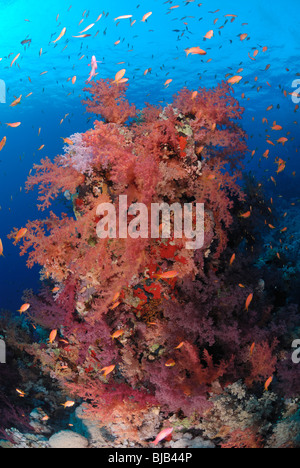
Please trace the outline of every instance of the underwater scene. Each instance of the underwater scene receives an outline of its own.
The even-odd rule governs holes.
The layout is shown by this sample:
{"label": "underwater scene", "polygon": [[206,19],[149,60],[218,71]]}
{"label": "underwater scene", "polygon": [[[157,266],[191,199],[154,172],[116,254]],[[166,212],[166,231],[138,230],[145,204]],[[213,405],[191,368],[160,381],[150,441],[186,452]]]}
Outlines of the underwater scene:
{"label": "underwater scene", "polygon": [[[0,178],[0,448],[96,448],[112,450],[108,462],[137,464],[192,463],[195,448],[300,448],[300,168],[299,155],[300,55],[299,2],[218,0],[154,0],[102,1],[84,0],[0,0]],[[151,460],[147,455],[159,450]]]}

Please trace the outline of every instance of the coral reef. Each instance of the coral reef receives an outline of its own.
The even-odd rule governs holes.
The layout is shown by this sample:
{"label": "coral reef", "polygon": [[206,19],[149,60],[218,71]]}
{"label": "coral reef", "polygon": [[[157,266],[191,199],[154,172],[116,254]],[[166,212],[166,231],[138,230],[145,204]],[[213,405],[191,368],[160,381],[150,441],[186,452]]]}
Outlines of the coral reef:
{"label": "coral reef", "polygon": [[[38,264],[42,269],[44,287],[38,297],[27,291],[23,299],[31,305],[26,319],[45,330],[34,344],[26,344],[25,349],[40,365],[77,402],[86,401],[86,417],[108,427],[115,427],[116,445],[126,439],[139,446],[148,446],[157,430],[167,422],[178,426],[178,430],[198,428],[196,444],[207,444],[201,437],[220,440],[224,447],[259,447],[267,445],[271,428],[265,429],[275,405],[278,419],[281,414],[279,400],[287,395],[281,379],[300,380],[297,366],[289,366],[291,353],[289,340],[299,322],[296,307],[290,304],[273,305],[272,294],[253,264],[255,252],[251,246],[254,229],[243,214],[249,210],[251,196],[243,191],[239,182],[243,158],[247,149],[245,132],[237,125],[244,112],[226,82],[211,90],[199,89],[197,96],[186,88],[176,95],[173,103],[164,108],[149,106],[139,112],[125,99],[126,85],[118,85],[109,80],[101,80],[86,89],[93,97],[85,102],[88,111],[100,115],[92,130],[73,136],[63,156],[57,156],[53,163],[48,158],[35,167],[35,174],[29,177],[27,188],[39,187],[40,209],[45,210],[59,193],[66,193],[72,204],[74,216],[50,212],[47,219],[28,222],[21,244],[21,255],[28,254],[28,267]],[[132,237],[99,239],[96,226],[104,219],[96,213],[99,204],[110,203],[115,204],[118,221],[121,213],[118,207],[119,197],[127,195],[126,211],[132,203],[143,203],[149,210],[153,203],[205,204],[205,231],[203,248],[196,250],[185,249],[186,238],[143,236],[141,226]],[[153,408],[157,409],[160,419],[141,430]],[[265,381],[276,375],[271,387],[277,403],[273,403],[273,393],[264,392]],[[288,397],[297,397],[297,390],[291,383]],[[51,329],[58,332],[55,340],[48,340]],[[252,214],[259,219],[261,206]],[[253,301],[247,306],[246,301],[253,293]],[[133,221],[129,212],[126,226]],[[237,398],[239,410],[232,409]],[[281,438],[276,432],[272,438],[277,441]],[[238,385],[242,396],[237,396]]]}

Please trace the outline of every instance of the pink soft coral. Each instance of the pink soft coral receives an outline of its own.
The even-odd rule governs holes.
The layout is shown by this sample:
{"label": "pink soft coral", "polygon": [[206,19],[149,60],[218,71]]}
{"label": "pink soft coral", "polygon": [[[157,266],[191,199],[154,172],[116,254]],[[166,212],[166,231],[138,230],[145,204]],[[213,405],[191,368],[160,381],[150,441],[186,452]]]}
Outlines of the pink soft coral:
{"label": "pink soft coral", "polygon": [[87,105],[87,112],[94,113],[102,116],[106,123],[111,123],[124,124],[129,118],[133,118],[136,114],[136,107],[132,105],[126,100],[125,95],[128,85],[126,84],[117,84],[113,82],[113,80],[108,79],[98,81],[91,86],[83,89],[92,95],[92,99],[83,102],[83,104]]}

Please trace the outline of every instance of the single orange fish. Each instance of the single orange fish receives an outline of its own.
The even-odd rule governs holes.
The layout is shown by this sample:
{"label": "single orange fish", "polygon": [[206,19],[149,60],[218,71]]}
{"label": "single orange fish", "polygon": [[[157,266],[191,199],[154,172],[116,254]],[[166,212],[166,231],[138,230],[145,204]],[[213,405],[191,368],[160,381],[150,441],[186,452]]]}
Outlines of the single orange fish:
{"label": "single orange fish", "polygon": [[230,260],[230,266],[233,264],[236,258],[236,254],[233,254]]}
{"label": "single orange fish", "polygon": [[21,102],[22,95],[20,95],[20,97],[16,99],[12,102],[13,103],[9,105],[12,107],[15,107],[17,105]]}
{"label": "single orange fish", "polygon": [[248,297],[246,301],[245,308],[246,311],[250,310],[249,309],[249,307],[252,301],[254,296],[252,292]]}
{"label": "single orange fish", "polygon": [[73,142],[70,138],[66,138],[60,137],[63,139],[64,143],[65,143],[71,146],[75,144]]}
{"label": "single orange fish", "polygon": [[123,336],[124,332],[124,330],[117,330],[117,331],[112,334],[114,335],[111,335],[111,338],[114,339],[121,338],[119,337]]}
{"label": "single orange fish", "polygon": [[0,241],[0,256],[3,256],[4,258],[3,251],[3,244],[1,238]]}
{"label": "single orange fish", "polygon": [[14,235],[15,243],[17,243],[25,236],[27,232],[27,228],[23,228],[21,229]]}
{"label": "single orange fish", "polygon": [[124,16],[120,16],[114,19],[114,21],[120,20],[123,19],[128,19],[132,18],[133,15],[122,15]]}
{"label": "single orange fish", "polygon": [[178,276],[178,272],[176,271],[168,271],[170,272],[166,272],[159,275],[155,275],[160,279],[172,279]]}
{"label": "single orange fish", "polygon": [[250,217],[251,215],[251,211],[249,211],[239,216],[242,217],[240,218],[246,219]]}
{"label": "single orange fish", "polygon": [[49,337],[49,342],[52,344],[55,340],[57,336],[57,330],[52,330]]}
{"label": "single orange fish", "polygon": [[2,151],[2,149],[3,149],[5,145],[7,140],[5,136],[4,136],[0,143],[0,151]]}
{"label": "single orange fish", "polygon": [[273,380],[273,377],[270,377],[265,383],[264,389],[266,390],[264,391],[268,391],[269,387]]}
{"label": "single orange fish", "polygon": [[102,368],[100,372],[103,372],[104,370],[104,375],[105,377],[111,373],[115,368],[115,365],[110,365],[112,366],[109,366]]}
{"label": "single orange fish", "polygon": [[255,348],[255,342],[251,345],[250,352],[250,356],[252,356]]}
{"label": "single orange fish", "polygon": [[114,303],[115,302],[119,299],[120,295],[120,292],[117,292],[113,298],[112,302]]}
{"label": "single orange fish", "polygon": [[205,55],[208,53],[199,47],[193,47],[185,50],[187,56],[191,54],[194,55]]}
{"label": "single orange fish", "polygon": [[237,76],[239,75],[235,76],[229,79],[228,82],[230,84],[236,84],[240,82],[243,78],[242,76]]}
{"label": "single orange fish", "polygon": [[173,80],[172,79],[168,79],[164,84],[165,87],[166,85],[166,87],[170,85],[171,84]]}
{"label": "single orange fish", "polygon": [[174,367],[176,364],[174,360],[173,359],[169,359],[165,364],[166,367]]}
{"label": "single orange fish", "polygon": [[184,342],[181,342],[178,346],[173,349],[180,349],[184,346]]}
{"label": "single orange fish", "polygon": [[154,445],[158,445],[157,444],[171,435],[173,431],[173,428],[165,428],[167,429],[163,429],[157,436],[153,443]]}
{"label": "single orange fish", "polygon": [[17,55],[12,61],[10,67],[14,66],[13,65],[19,57],[20,55],[20,53],[18,54]]}
{"label": "single orange fish", "polygon": [[6,123],[7,126],[12,128],[16,128],[20,126],[21,124],[21,122],[18,122],[14,123]]}
{"label": "single orange fish", "polygon": [[277,139],[277,143],[282,143],[283,147],[288,140],[287,138],[283,137],[281,138],[278,140]]}
{"label": "single orange fish", "polygon": [[18,311],[19,313],[20,311],[20,314],[24,313],[29,309],[31,305],[28,303],[25,304],[24,303]]}
{"label": "single orange fish", "polygon": [[146,22],[148,18],[152,15],[152,12],[150,12],[146,14],[143,16],[142,22]]}
{"label": "single orange fish", "polygon": [[206,39],[210,39],[214,36],[214,32],[215,31],[212,30],[208,31],[204,37]]}
{"label": "single orange fish", "polygon": [[269,148],[268,151],[267,149],[263,155],[264,158],[268,159],[268,157],[270,152]]}
{"label": "single orange fish", "polygon": [[73,401],[68,401],[63,404],[61,405],[65,407],[63,408],[70,408],[74,406],[75,404],[75,402]]}
{"label": "single orange fish", "polygon": [[57,42],[64,36],[66,32],[66,29],[65,26],[56,40],[52,41],[52,43],[56,43]]}
{"label": "single orange fish", "polygon": [[79,33],[82,34],[86,32],[92,28],[93,26],[94,28],[95,23],[91,24],[84,29],[84,30]]}

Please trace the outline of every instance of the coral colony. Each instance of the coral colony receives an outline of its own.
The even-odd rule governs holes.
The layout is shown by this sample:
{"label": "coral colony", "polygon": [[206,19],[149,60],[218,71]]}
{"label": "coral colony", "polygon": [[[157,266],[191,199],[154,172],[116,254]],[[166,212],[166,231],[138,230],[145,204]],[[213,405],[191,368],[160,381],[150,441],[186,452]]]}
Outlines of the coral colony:
{"label": "coral colony", "polygon": [[84,89],[91,97],[84,102],[88,111],[98,116],[91,130],[70,136],[63,155],[52,161],[47,158],[35,167],[27,182],[27,190],[39,187],[39,209],[45,211],[59,194],[65,194],[73,210],[71,214],[49,212],[46,218],[28,222],[21,234],[18,228],[9,236],[27,257],[28,268],[40,265],[44,286],[38,296],[28,290],[24,295],[26,321],[34,327],[35,340],[26,340],[21,347],[67,395],[67,407],[83,401],[85,417],[111,428],[117,441],[128,440],[140,447],[150,447],[160,429],[155,443],[163,443],[181,431],[192,429],[223,447],[297,446],[297,414],[291,402],[300,392],[300,368],[291,362],[291,344],[294,331],[300,324],[296,306],[291,303],[276,303],[275,294],[276,277],[266,271],[262,282],[260,270],[254,268],[261,230],[266,216],[272,222],[264,203],[262,189],[253,181],[248,180],[248,189],[243,189],[240,180],[243,159],[247,151],[246,134],[239,125],[244,110],[233,96],[231,86],[223,82],[213,89],[199,89],[197,93],[184,88],[175,95],[173,102],[164,107],[147,106],[139,111],[126,98],[127,83],[101,79]]}

